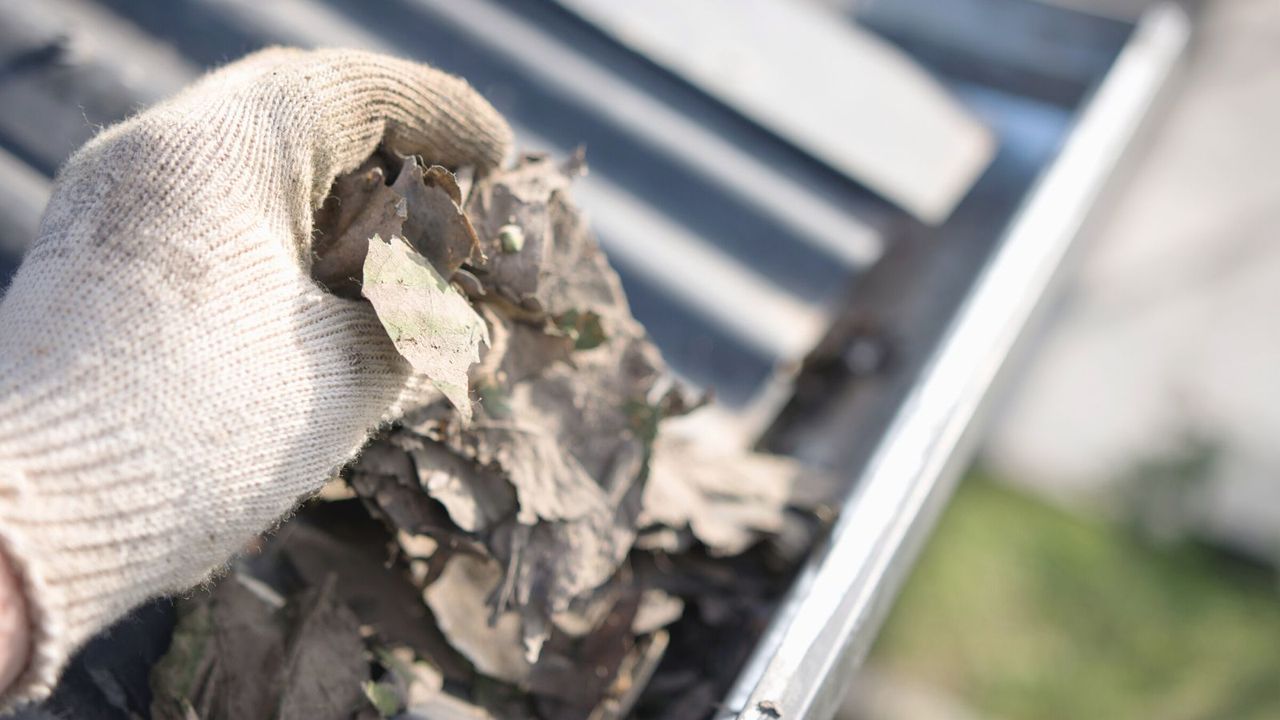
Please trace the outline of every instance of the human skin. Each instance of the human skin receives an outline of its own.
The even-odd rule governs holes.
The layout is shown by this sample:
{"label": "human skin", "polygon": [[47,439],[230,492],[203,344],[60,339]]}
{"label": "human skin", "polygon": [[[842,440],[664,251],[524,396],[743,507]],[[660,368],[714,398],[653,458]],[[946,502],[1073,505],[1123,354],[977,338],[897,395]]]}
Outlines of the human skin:
{"label": "human skin", "polygon": [[31,624],[21,580],[5,552],[0,551],[0,688],[7,688],[13,683],[26,667],[31,649]]}

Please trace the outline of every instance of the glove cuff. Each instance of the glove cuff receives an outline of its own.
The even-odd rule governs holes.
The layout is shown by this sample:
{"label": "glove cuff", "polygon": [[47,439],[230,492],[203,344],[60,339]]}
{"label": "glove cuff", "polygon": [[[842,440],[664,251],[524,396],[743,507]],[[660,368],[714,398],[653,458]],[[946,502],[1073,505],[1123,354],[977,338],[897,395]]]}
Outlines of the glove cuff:
{"label": "glove cuff", "polygon": [[39,492],[36,479],[5,465],[0,465],[0,542],[24,599],[30,631],[30,652],[26,669],[0,697],[0,709],[49,696],[69,658],[94,634],[118,619],[147,597],[162,591],[181,559],[179,549],[136,532],[140,525],[165,526],[164,518],[146,515],[146,510],[121,501],[105,506],[93,491],[52,497]]}

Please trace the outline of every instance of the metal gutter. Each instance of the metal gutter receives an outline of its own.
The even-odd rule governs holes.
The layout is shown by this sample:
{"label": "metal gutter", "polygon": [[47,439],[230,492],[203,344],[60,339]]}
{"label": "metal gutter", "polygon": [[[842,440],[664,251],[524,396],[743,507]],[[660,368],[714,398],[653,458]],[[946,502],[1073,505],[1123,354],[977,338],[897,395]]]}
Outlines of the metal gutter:
{"label": "metal gutter", "polygon": [[1189,40],[1191,23],[1187,13],[1176,3],[1155,5],[1143,15],[1115,64],[1089,101],[1055,163],[1043,175],[1001,237],[996,250],[912,390],[854,484],[837,524],[796,580],[722,706],[726,709],[716,717],[758,720],[832,717],[853,672],[866,654],[918,548],[932,528],[936,514],[949,495],[959,471],[972,452],[971,426],[997,375],[1038,306],[1100,192],[1159,95]]}

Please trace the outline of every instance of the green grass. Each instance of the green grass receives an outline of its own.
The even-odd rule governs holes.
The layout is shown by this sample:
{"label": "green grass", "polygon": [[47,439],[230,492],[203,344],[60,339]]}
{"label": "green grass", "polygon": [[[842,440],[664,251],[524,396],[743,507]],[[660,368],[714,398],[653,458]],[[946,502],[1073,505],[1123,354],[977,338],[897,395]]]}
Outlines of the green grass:
{"label": "green grass", "polygon": [[870,658],[879,667],[943,687],[986,717],[1021,718],[1280,718],[1280,601],[1274,572],[1231,560],[1200,545],[1153,546],[1108,522],[1069,515],[975,474],[963,482],[904,590]]}

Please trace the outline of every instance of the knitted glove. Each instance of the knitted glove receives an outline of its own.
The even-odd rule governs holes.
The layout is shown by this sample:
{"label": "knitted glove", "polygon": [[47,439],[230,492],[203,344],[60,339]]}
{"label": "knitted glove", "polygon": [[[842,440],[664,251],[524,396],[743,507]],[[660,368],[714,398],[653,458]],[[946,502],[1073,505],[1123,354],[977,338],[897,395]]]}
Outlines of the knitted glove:
{"label": "knitted glove", "polygon": [[208,578],[254,535],[269,527],[330,478],[411,390],[410,369],[394,349],[368,305],[326,294],[308,276],[313,213],[337,174],[354,169],[383,142],[393,150],[445,165],[496,166],[510,147],[510,130],[498,113],[463,81],[422,65],[361,52],[272,50],[259,53],[211,74],[171,100],[101,133],[71,159],[61,173],[40,230],[0,307],[0,539],[25,591],[33,645],[29,666],[10,689],[8,700],[46,696],[68,658],[86,639],[150,597],[188,588]]}

